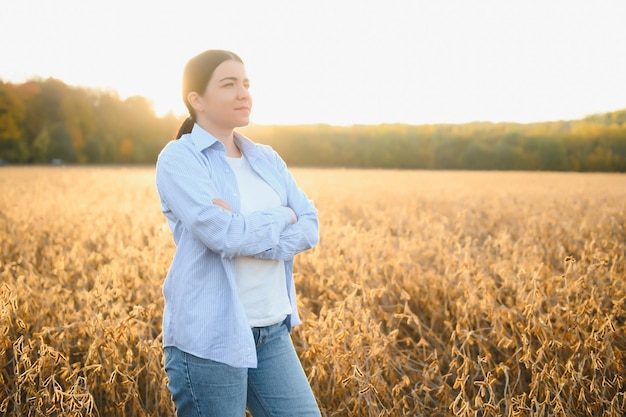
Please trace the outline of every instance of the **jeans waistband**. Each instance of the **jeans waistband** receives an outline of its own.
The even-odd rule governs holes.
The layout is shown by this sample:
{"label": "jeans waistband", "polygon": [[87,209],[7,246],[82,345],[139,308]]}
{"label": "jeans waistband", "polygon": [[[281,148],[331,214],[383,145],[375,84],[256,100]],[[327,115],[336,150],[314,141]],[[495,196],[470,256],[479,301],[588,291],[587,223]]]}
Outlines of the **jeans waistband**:
{"label": "jeans waistband", "polygon": [[258,347],[271,335],[277,332],[283,324],[286,324],[286,319],[282,321],[268,326],[260,327],[252,327],[251,329],[254,337],[255,345]]}

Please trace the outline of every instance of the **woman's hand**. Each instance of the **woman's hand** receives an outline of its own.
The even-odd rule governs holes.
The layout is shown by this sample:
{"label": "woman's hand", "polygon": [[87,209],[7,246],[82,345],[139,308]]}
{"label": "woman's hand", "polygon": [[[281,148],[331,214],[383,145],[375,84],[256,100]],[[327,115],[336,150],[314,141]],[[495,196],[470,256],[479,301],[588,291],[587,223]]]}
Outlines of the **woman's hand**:
{"label": "woman's hand", "polygon": [[228,211],[232,213],[233,211],[229,203],[219,198],[216,198],[212,200],[213,203],[218,206],[224,210]]}
{"label": "woman's hand", "polygon": [[292,209],[289,207],[288,207],[291,212],[292,216],[292,224],[295,224],[297,221],[297,216],[293,209]]}

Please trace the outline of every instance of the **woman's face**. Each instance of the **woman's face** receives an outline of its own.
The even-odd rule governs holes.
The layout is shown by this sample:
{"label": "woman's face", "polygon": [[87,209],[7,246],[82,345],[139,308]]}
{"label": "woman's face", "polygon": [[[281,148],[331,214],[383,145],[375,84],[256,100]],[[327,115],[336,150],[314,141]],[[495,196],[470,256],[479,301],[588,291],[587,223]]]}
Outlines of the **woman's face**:
{"label": "woman's face", "polygon": [[252,106],[252,98],[249,91],[249,81],[243,64],[235,60],[227,60],[220,64],[215,70],[204,92],[195,99],[196,116],[199,122],[204,121],[210,126],[221,130],[245,126],[249,124],[249,117]]}

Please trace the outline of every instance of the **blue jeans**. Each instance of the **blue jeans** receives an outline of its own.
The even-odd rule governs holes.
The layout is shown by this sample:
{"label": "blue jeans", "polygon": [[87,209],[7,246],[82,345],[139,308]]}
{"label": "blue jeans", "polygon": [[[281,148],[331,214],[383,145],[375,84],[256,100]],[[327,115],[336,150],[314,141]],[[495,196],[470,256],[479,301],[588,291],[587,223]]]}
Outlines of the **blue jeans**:
{"label": "blue jeans", "polygon": [[258,368],[237,368],[210,360],[202,359],[184,352],[174,347],[164,347],[165,368],[168,378],[168,387],[176,407],[178,417],[244,417],[246,408],[256,417],[273,417],[320,416],[320,412],[297,355],[285,322],[265,327],[252,329],[257,347]]}

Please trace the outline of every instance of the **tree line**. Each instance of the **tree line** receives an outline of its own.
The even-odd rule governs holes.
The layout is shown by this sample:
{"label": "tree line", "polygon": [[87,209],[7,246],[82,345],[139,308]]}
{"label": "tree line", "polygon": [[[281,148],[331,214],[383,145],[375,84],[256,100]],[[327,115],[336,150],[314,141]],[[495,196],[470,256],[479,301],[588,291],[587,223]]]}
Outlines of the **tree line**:
{"label": "tree line", "polygon": [[17,163],[45,163],[55,159],[70,163],[152,163],[159,151],[171,137],[179,122],[179,118],[171,114],[164,117],[156,117],[151,101],[139,96],[122,100],[117,93],[111,91],[68,86],[61,81],[52,78],[44,80],[35,80],[20,84],[0,83],[0,159]]}
{"label": "tree line", "polygon": [[[608,113],[591,115],[580,120],[533,123],[528,124],[476,122],[463,124],[407,125],[394,124],[342,126],[318,125],[284,126],[251,126],[241,129],[242,133],[261,143],[270,144],[292,166],[422,169],[597,171],[626,172],[626,109]],[[54,159],[70,163],[154,163],[159,152],[173,137],[183,117],[170,114],[158,118],[151,102],[144,97],[136,96],[122,100],[114,91],[69,86],[56,79],[50,78],[43,80],[33,80],[20,84],[0,83],[0,159],[10,163],[47,163]]]}

